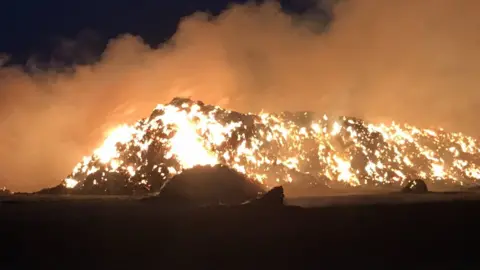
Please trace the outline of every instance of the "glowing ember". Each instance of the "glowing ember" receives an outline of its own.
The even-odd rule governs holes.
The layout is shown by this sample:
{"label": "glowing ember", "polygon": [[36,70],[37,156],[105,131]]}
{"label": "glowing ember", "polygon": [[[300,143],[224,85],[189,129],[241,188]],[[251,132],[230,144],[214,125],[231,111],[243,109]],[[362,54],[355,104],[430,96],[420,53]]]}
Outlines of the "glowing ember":
{"label": "glowing ember", "polygon": [[65,182],[65,186],[68,188],[74,188],[78,183],[78,181],[70,178],[66,178],[64,182]]}
{"label": "glowing ember", "polygon": [[268,186],[281,182],[295,181],[294,173],[307,174],[314,177],[326,177],[333,182],[338,181],[353,185],[388,183],[399,183],[412,178],[421,178],[435,180],[451,180],[459,184],[472,183],[480,179],[480,148],[476,139],[457,133],[447,133],[442,130],[419,129],[408,125],[375,125],[344,117],[331,121],[325,115],[321,120],[309,121],[302,126],[286,116],[262,113],[258,115],[245,115],[185,99],[174,99],[170,104],[157,106],[150,117],[142,120],[131,126],[123,125],[111,132],[101,147],[97,149],[91,157],[85,157],[74,169],[72,174],[63,182],[67,188],[80,188],[89,185],[105,184],[111,181],[122,181],[124,186],[142,186],[149,189],[155,181],[165,181],[184,169],[199,165],[224,164]]}

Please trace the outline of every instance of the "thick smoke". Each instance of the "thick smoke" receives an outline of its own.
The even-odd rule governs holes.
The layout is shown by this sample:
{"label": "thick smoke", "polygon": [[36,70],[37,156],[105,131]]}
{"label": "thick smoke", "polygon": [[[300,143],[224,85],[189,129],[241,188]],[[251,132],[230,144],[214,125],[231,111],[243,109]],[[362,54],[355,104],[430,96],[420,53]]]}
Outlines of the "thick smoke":
{"label": "thick smoke", "polygon": [[57,184],[83,156],[89,154],[102,140],[105,132],[111,127],[147,116],[157,103],[167,102],[174,96],[187,96],[242,111],[256,111],[311,110],[316,112],[357,116],[373,121],[387,121],[408,122],[425,127],[441,125],[449,129],[477,135],[476,114],[480,95],[478,91],[480,68],[480,18],[477,13],[480,8],[480,2],[475,0],[348,0],[338,5],[332,14],[334,19],[327,32],[322,34],[310,28],[315,17],[310,14],[300,25],[298,19],[282,13],[276,4],[234,6],[216,18],[200,13],[184,18],[171,41],[154,50],[143,43],[140,38],[129,35],[121,36],[109,43],[100,62],[94,65],[79,67],[74,73],[29,75],[16,68],[3,67],[0,71],[0,112],[1,116],[0,185],[6,185],[14,190],[33,190]]}

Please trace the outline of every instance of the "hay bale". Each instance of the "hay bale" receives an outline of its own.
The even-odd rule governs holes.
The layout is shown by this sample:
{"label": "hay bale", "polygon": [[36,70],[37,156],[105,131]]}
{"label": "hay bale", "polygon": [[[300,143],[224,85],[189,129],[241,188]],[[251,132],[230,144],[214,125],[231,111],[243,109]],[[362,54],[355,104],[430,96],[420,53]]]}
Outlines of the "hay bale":
{"label": "hay bale", "polygon": [[257,197],[264,192],[263,187],[256,182],[247,178],[243,175],[225,166],[219,165],[215,166],[199,166],[186,170],[175,176],[165,184],[156,198],[157,201],[161,201],[166,203],[181,204],[208,205],[216,205],[221,204],[232,205],[236,205]]}
{"label": "hay bale", "polygon": [[265,194],[261,197],[257,199],[248,202],[247,204],[249,204],[257,206],[262,206],[273,207],[284,206],[284,200],[285,196],[284,194],[284,190],[282,186],[279,186],[272,189]]}
{"label": "hay bale", "polygon": [[402,188],[402,192],[407,193],[428,193],[428,188],[424,180],[419,179],[415,179],[415,180],[408,181],[406,185]]}

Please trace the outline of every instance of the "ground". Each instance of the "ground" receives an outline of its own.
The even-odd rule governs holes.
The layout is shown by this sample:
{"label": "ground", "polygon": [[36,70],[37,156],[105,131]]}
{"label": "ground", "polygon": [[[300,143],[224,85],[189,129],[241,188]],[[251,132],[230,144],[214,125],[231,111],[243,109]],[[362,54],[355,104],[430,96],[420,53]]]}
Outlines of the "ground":
{"label": "ground", "polygon": [[62,267],[72,268],[111,269],[130,268],[139,269],[169,267],[181,267],[238,269],[272,268],[279,269],[346,267],[366,265],[370,267],[414,267],[423,266],[445,269],[472,268],[475,263],[478,225],[477,217],[480,204],[480,193],[413,194],[333,195],[321,197],[287,198],[289,206],[278,209],[257,209],[248,207],[187,209],[162,208],[157,205],[129,197],[69,197],[35,196],[5,197],[0,200],[1,240],[0,269],[19,269],[28,266],[46,266],[56,269]]}

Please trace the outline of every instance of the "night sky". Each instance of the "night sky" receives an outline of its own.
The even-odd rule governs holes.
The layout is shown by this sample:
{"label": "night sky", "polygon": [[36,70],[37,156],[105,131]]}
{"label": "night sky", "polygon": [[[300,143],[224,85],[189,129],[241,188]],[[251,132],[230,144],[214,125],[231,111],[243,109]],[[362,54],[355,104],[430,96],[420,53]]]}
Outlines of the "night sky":
{"label": "night sky", "polygon": [[[207,12],[213,15],[217,15],[233,3],[244,3],[248,1],[208,0],[199,1],[191,0],[164,1],[156,0],[135,0],[99,1],[88,0],[76,2],[56,0],[30,1],[23,0],[4,3],[0,12],[0,32],[4,34],[0,36],[0,51],[11,56],[10,64],[24,64],[30,57],[35,57],[37,61],[48,62],[53,59],[68,62],[74,61],[78,64],[88,64],[101,54],[109,39],[127,33],[140,36],[148,44],[155,46],[167,40],[175,33],[178,22],[181,18],[199,11]],[[285,12],[300,14],[317,9],[315,0],[292,0],[288,1],[280,1]],[[72,49],[65,48],[68,41],[75,41]],[[68,50],[77,52],[72,55],[64,55]]]}

